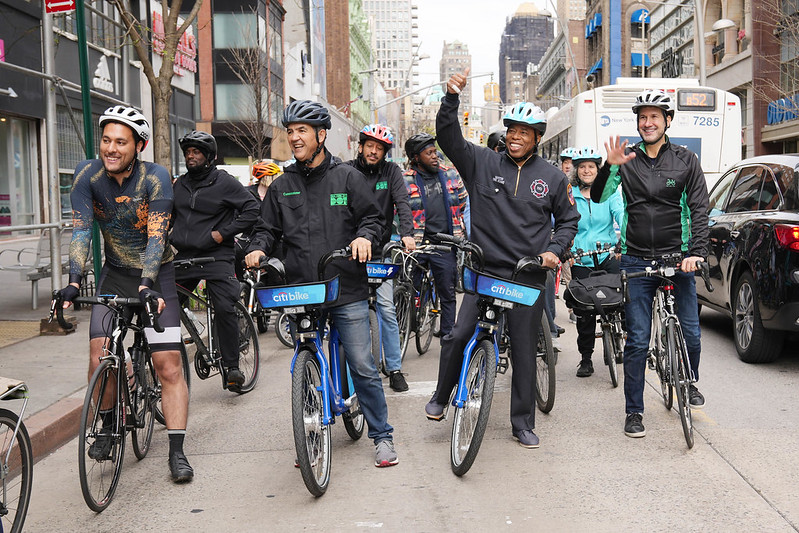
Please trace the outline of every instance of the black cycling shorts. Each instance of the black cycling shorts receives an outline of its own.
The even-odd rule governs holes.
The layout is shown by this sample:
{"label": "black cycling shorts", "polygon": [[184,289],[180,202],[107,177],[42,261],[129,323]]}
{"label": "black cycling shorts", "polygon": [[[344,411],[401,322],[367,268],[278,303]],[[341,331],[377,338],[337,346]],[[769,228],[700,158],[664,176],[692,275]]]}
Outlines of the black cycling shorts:
{"label": "black cycling shorts", "polygon": [[[166,305],[159,318],[160,325],[164,327],[164,332],[158,333],[152,328],[146,328],[145,332],[151,352],[179,350],[181,346],[179,307],[175,283],[174,265],[170,262],[162,265],[153,289],[163,295]],[[138,297],[138,290],[141,280],[141,275],[131,271],[116,268],[106,263],[103,267],[96,294],[101,295],[113,294],[122,297]],[[109,337],[112,331],[111,326],[112,311],[104,305],[93,305],[90,324],[90,339]]]}

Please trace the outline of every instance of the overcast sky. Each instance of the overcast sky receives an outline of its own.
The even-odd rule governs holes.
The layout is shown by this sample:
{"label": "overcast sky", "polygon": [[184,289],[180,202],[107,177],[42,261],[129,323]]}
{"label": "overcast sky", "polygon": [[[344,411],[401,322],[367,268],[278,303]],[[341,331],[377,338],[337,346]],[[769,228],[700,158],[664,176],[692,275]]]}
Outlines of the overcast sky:
{"label": "overcast sky", "polygon": [[[421,41],[420,55],[428,54],[431,58],[422,60],[418,67],[420,87],[438,81],[439,67],[444,41],[450,42],[456,40],[466,43],[472,58],[472,74],[494,73],[494,81],[498,82],[498,60],[500,39],[506,23],[506,18],[512,16],[523,2],[514,0],[415,0],[418,7],[419,40]],[[472,85],[473,104],[479,105],[483,100],[482,86],[491,79],[488,75],[470,81]],[[545,0],[538,0],[534,2],[541,10],[546,5]]]}

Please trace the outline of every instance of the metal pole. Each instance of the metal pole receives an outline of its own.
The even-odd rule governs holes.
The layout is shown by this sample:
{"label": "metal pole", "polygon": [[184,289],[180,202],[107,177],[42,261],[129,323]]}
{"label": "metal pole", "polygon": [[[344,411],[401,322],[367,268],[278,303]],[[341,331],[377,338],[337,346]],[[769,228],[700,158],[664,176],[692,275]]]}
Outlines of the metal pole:
{"label": "metal pole", "polygon": [[[86,37],[85,6],[84,0],[76,0],[76,19],[81,83],[82,89],[82,100],[84,133],[86,145],[86,158],[91,160],[94,156],[94,147],[92,114],[88,59],[88,50]],[[101,266],[100,237],[99,227],[95,221],[92,231],[92,247],[94,266],[95,285],[99,280],[99,271]]]}
{"label": "metal pole", "polygon": [[706,86],[707,82],[706,77],[706,49],[704,33],[704,5],[702,0],[694,0],[695,6],[695,16],[697,24],[698,42],[699,66],[699,80],[700,86]]}
{"label": "metal pole", "polygon": [[[52,79],[46,79],[45,84],[45,98],[46,108],[45,131],[47,151],[47,176],[49,203],[49,223],[60,223],[61,212],[60,195],[60,187],[58,171],[58,163],[57,122],[55,86]],[[42,2],[43,17],[42,32],[44,68],[45,74],[52,75],[54,71],[54,41],[52,16],[46,13],[46,7]],[[60,289],[62,283],[60,231],[54,228],[50,230],[51,284],[51,290]]]}

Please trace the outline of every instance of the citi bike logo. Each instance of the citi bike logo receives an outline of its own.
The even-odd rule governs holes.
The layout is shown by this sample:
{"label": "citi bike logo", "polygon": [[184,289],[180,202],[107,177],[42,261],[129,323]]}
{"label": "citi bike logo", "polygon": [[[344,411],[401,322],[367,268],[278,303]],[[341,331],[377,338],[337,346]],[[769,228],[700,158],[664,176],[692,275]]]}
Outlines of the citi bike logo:
{"label": "citi bike logo", "polygon": [[501,284],[493,285],[490,289],[492,293],[496,294],[508,299],[515,299],[520,300],[524,298],[524,293],[512,287],[508,287]]}
{"label": "citi bike logo", "polygon": [[367,270],[367,275],[373,277],[386,277],[392,275],[394,271],[395,267],[391,266],[387,267],[377,265],[373,265],[369,264]]}
{"label": "citi bike logo", "polygon": [[310,295],[308,293],[296,292],[289,292],[281,291],[273,294],[272,299],[275,303],[287,303],[302,302],[310,299]]}

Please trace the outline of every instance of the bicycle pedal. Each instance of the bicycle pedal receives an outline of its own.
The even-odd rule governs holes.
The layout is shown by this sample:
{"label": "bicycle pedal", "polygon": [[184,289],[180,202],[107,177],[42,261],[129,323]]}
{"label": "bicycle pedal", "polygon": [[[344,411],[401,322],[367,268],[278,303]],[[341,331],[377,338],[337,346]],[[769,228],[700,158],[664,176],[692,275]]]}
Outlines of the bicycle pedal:
{"label": "bicycle pedal", "polygon": [[501,374],[505,374],[507,371],[509,367],[509,359],[508,357],[500,356],[499,359],[497,366],[497,373]]}
{"label": "bicycle pedal", "polygon": [[429,312],[432,314],[440,314],[440,310],[438,309],[431,309]]}

